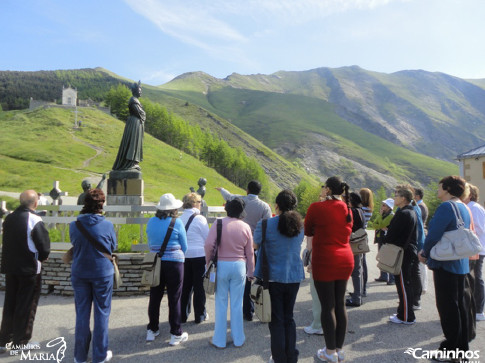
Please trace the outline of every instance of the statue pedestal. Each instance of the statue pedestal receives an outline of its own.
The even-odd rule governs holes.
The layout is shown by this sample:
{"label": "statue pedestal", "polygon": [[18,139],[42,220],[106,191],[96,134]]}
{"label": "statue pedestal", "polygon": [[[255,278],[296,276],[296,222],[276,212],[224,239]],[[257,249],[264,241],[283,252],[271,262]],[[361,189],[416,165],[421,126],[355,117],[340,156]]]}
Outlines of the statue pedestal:
{"label": "statue pedestal", "polygon": [[110,172],[108,182],[108,188],[107,205],[143,205],[144,199],[143,195],[144,193],[144,182],[142,178],[142,173],[139,171],[128,170],[124,171],[115,170]]}

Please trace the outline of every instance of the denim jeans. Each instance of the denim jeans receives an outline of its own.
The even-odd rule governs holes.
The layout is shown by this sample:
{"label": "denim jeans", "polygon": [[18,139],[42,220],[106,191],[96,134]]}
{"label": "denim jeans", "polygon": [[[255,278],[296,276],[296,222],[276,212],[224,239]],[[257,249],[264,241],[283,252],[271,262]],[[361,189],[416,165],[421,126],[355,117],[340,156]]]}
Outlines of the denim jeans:
{"label": "denim jeans", "polygon": [[353,303],[360,304],[362,303],[363,281],[363,254],[355,254],[354,257],[354,268],[351,275],[353,287],[353,293],[351,293],[351,299]]}
{"label": "denim jeans", "polygon": [[161,266],[160,285],[155,287],[150,287],[150,294],[148,310],[149,320],[147,328],[155,332],[159,330],[160,306],[164,294],[165,286],[167,289],[169,313],[170,334],[178,336],[182,335],[181,322],[181,299],[184,270],[184,262],[166,261],[161,261]]}
{"label": "denim jeans", "polygon": [[293,316],[293,311],[300,283],[286,283],[270,282],[269,287],[269,291],[271,299],[271,322],[268,324],[271,337],[271,352],[274,363],[297,363],[299,351],[296,348],[296,325]]}
{"label": "denim jeans", "polygon": [[74,356],[77,362],[86,362],[91,340],[90,319],[92,306],[94,309],[94,327],[92,337],[92,361],[95,363],[104,361],[107,355],[108,345],[108,331],[109,317],[111,309],[111,303],[113,287],[113,276],[97,278],[79,278],[75,276],[71,276],[71,280],[74,291],[74,295],[76,315],[75,338]]}
{"label": "denim jeans", "polygon": [[217,275],[215,299],[215,324],[214,335],[212,341],[217,347],[226,347],[227,323],[227,316],[228,300],[230,297],[230,322],[232,338],[235,346],[242,346],[245,341],[245,337],[243,323],[243,312],[242,308],[243,300],[243,296],[246,278],[246,261],[221,261],[219,260],[217,264]]}

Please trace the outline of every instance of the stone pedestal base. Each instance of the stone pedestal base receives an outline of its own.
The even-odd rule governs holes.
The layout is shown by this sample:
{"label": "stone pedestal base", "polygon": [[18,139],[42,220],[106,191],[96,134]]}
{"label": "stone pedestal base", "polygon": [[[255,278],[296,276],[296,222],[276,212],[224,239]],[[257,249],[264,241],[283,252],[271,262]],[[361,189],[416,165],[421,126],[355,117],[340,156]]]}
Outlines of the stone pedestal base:
{"label": "stone pedestal base", "polygon": [[107,200],[107,205],[143,205],[144,201],[144,197],[142,196],[124,196],[108,195]]}
{"label": "stone pedestal base", "polygon": [[144,193],[144,182],[139,171],[112,171],[109,176],[108,183],[108,188],[107,205],[142,205],[144,201],[143,195]]}

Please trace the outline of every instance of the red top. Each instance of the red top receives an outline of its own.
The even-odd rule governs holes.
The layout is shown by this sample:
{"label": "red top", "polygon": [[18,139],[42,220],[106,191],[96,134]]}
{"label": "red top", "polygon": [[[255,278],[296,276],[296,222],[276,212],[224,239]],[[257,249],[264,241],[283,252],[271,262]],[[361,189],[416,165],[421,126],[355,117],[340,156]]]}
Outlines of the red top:
{"label": "red top", "polygon": [[313,236],[312,249],[312,271],[314,280],[322,281],[348,280],[352,272],[354,265],[354,257],[349,242],[352,226],[352,221],[347,223],[348,208],[346,204],[339,200],[327,200],[311,204],[307,212],[305,219],[305,236]]}

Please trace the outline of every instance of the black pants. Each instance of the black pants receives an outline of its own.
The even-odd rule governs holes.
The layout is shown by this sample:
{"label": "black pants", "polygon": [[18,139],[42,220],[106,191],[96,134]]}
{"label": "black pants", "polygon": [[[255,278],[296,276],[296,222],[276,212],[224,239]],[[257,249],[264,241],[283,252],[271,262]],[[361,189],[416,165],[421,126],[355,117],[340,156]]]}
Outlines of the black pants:
{"label": "black pants", "polygon": [[417,306],[420,305],[421,298],[422,292],[422,287],[421,274],[419,265],[419,261],[417,257],[418,256],[413,256],[412,266],[411,273],[411,282],[413,290],[413,305]]}
{"label": "black pants", "polygon": [[179,336],[182,334],[181,323],[181,308],[180,301],[182,290],[184,267],[184,262],[165,261],[161,261],[161,271],[160,284],[159,286],[150,288],[150,296],[148,309],[149,321],[147,328],[153,331],[159,331],[159,325],[160,307],[166,285],[167,288],[168,301],[169,311],[170,334]]}
{"label": "black pants", "polygon": [[441,268],[433,271],[435,290],[436,304],[440,319],[441,324],[445,339],[440,345],[439,349],[444,349],[451,350],[460,349],[466,351],[469,349],[468,342],[468,319],[464,297],[465,283],[466,275],[460,275],[451,273]]}
{"label": "black pants", "polygon": [[[246,282],[243,297],[243,315],[247,320],[251,320],[254,313],[254,304],[252,300],[250,298],[251,282],[250,280],[246,278]],[[254,257],[254,266],[256,266],[257,255],[255,252]]]}
{"label": "black pants", "polygon": [[33,326],[41,290],[41,274],[31,275],[22,275],[6,274],[6,287],[2,321],[0,329],[0,346],[5,346],[8,342],[13,342],[13,345],[18,345],[27,344],[30,340],[32,336]]}
{"label": "black pants", "polygon": [[337,348],[342,349],[344,342],[348,320],[347,313],[345,306],[345,295],[347,283],[347,280],[337,280],[335,281],[314,281],[315,287],[322,307],[321,318],[321,322],[324,333],[324,337],[327,349],[332,350]]}
{"label": "black pants", "polygon": [[401,273],[399,275],[395,275],[395,282],[399,298],[399,304],[397,310],[397,317],[401,320],[409,322],[415,321],[415,316],[413,308],[414,298],[414,291],[412,283],[412,274],[415,254],[409,254],[409,255],[405,252],[401,269]]}
{"label": "black pants", "polygon": [[206,312],[205,305],[206,301],[206,297],[203,285],[203,275],[205,271],[205,257],[198,257],[196,258],[186,258],[184,264],[184,275],[181,299],[181,318],[182,322],[186,322],[191,310],[192,301],[193,299],[194,312],[194,316],[197,323],[201,321],[201,316],[204,316]]}
{"label": "black pants", "polygon": [[468,341],[471,342],[476,336],[476,316],[477,310],[475,296],[475,276],[474,271],[475,265],[478,260],[469,260],[469,266],[470,272],[466,275],[465,280],[465,289],[464,294],[465,304],[465,308],[468,313]]}
{"label": "black pants", "polygon": [[271,298],[271,322],[268,324],[271,337],[271,351],[272,357],[275,363],[297,363],[299,351],[296,348],[296,325],[293,316],[293,311],[300,283],[286,283],[270,282],[269,287],[269,291]]}

